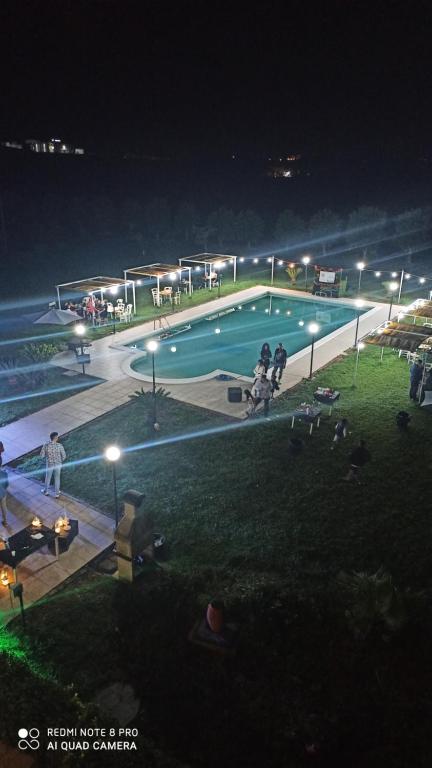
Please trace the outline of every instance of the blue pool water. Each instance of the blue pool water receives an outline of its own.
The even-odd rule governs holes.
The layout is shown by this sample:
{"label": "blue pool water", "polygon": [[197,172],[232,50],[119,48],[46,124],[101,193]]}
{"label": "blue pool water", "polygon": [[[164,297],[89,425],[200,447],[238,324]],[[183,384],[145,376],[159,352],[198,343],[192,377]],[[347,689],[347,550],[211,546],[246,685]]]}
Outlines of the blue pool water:
{"label": "blue pool water", "polygon": [[[315,338],[320,339],[356,318],[357,310],[341,303],[338,299],[333,302],[307,299],[285,298],[266,295],[256,300],[239,305],[233,305],[234,311],[223,311],[219,317],[210,308],[207,316],[193,323],[191,328],[162,341],[155,355],[157,379],[171,379],[203,376],[217,369],[245,376],[252,376],[263,343],[268,342],[273,353],[279,341],[283,343],[289,357],[310,344],[311,336],[307,329],[308,323],[315,322],[321,327]],[[132,368],[136,371],[151,377],[152,371],[151,354],[143,354],[133,361]],[[129,345],[144,350],[148,337]]]}

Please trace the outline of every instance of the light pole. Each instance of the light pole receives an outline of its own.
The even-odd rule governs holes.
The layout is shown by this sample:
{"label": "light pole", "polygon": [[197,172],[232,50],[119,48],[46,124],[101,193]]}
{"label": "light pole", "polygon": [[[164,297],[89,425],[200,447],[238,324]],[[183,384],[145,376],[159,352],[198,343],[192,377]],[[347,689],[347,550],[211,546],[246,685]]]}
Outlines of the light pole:
{"label": "light pole", "polygon": [[313,322],[308,325],[308,330],[312,335],[311,345],[310,368],[308,380],[312,380],[313,366],[313,359],[314,353],[315,335],[319,332],[320,328],[318,324]]}
{"label": "light pole", "polygon": [[352,346],[356,347],[357,343],[359,326],[360,313],[360,309],[364,306],[364,301],[361,299],[357,299],[356,298],[355,303],[357,310],[357,316],[355,334],[354,345]]}
{"label": "light pole", "polygon": [[304,256],[302,259],[302,263],[304,264],[305,268],[305,290],[307,291],[308,271],[308,266],[311,260],[310,256]]}
{"label": "light pole", "polygon": [[83,375],[85,375],[84,348],[84,344],[82,338],[86,331],[84,324],[78,323],[75,327],[74,331],[77,336],[81,337],[80,350],[81,350],[80,355]]}
{"label": "light pole", "polygon": [[108,447],[105,451],[105,456],[106,460],[112,464],[113,482],[114,497],[115,513],[115,527],[117,528],[119,520],[119,511],[118,496],[117,483],[116,464],[122,454],[120,450],[117,446],[113,445]]}
{"label": "light pole", "polygon": [[360,293],[361,282],[362,272],[365,268],[365,262],[361,261],[359,261],[358,263],[357,261],[356,267],[359,271],[358,288],[358,293]]}
{"label": "light pole", "polygon": [[355,368],[354,376],[353,381],[353,387],[356,387],[357,374],[359,361],[359,352],[365,348],[365,343],[361,341],[357,343],[357,350]]}
{"label": "light pole", "polygon": [[395,293],[398,288],[398,283],[394,282],[390,282],[389,287],[391,294],[388,319],[390,322],[394,298]]}
{"label": "light pole", "polygon": [[152,355],[152,383],[153,405],[153,425],[157,424],[156,401],[156,390],[155,367],[155,352],[157,351],[159,344],[154,340],[150,340],[146,346],[148,351],[150,351]]}

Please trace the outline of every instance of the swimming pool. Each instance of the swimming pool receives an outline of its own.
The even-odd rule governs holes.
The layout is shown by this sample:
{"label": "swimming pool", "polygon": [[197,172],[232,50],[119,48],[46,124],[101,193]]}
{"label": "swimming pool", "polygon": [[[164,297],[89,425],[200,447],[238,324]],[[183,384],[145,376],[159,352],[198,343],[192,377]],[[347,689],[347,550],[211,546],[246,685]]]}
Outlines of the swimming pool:
{"label": "swimming pool", "polygon": [[[254,300],[222,310],[218,313],[209,311],[207,315],[192,323],[187,330],[182,330],[186,324],[172,326],[173,335],[160,341],[160,346],[156,353],[157,378],[161,380],[206,377],[216,371],[224,371],[240,376],[251,377],[263,343],[268,342],[273,353],[279,341],[283,343],[289,357],[311,344],[311,336],[307,329],[310,322],[316,322],[320,329],[314,338],[318,340],[340,328],[356,318],[358,310],[337,300],[302,299],[295,297],[288,298],[272,295],[264,295]],[[152,356],[144,350],[150,336],[128,345],[144,352],[131,363],[131,369],[146,376],[152,376]],[[152,338],[158,338],[161,332],[157,331]]]}

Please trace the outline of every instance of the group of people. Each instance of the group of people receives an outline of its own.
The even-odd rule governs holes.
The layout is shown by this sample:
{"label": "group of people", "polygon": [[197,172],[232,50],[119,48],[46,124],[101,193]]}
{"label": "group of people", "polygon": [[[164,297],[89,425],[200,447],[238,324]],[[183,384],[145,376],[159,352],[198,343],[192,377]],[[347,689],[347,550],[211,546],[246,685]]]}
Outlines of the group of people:
{"label": "group of people", "polygon": [[65,302],[64,309],[69,310],[74,312],[84,319],[98,323],[108,320],[108,305],[106,301],[102,299],[99,299],[90,295],[84,298],[81,303],[76,303],[72,301]]}
{"label": "group of people", "polygon": [[[275,390],[279,389],[279,384],[281,380],[283,371],[285,369],[287,360],[287,353],[283,346],[282,342],[279,343],[273,355],[269,343],[265,342],[262,346],[260,356],[254,369],[253,373],[255,377],[252,390],[245,390],[245,394],[248,402],[247,416],[254,414],[258,405],[263,401],[263,410],[264,416],[268,416],[270,399],[274,396]],[[271,376],[268,380],[267,373],[271,367]]]}
{"label": "group of people", "polygon": [[[45,495],[49,495],[49,488],[54,477],[54,498],[60,498],[60,483],[61,469],[63,464],[66,459],[66,453],[64,447],[59,441],[59,436],[58,432],[51,432],[49,441],[43,445],[40,452],[40,456],[45,462],[45,479],[44,486],[40,491]],[[3,527],[7,525],[7,517],[8,513],[7,502],[7,492],[9,484],[8,474],[3,465],[3,455],[5,451],[3,443],[0,440],[0,507]]]}

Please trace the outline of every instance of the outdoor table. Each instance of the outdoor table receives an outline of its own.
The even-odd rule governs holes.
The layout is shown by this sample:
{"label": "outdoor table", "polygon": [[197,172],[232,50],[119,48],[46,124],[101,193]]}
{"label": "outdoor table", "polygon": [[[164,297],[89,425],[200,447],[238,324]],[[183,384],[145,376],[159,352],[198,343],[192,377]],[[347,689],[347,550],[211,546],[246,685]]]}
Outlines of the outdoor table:
{"label": "outdoor table", "polygon": [[57,549],[61,553],[62,553],[68,550],[70,545],[74,538],[78,535],[79,529],[78,521],[74,519],[69,519],[69,530],[62,529],[60,533],[56,535],[56,539],[50,542],[48,546],[50,550]]}
{"label": "outdoor table", "polygon": [[304,422],[310,424],[309,434],[312,435],[314,423],[318,429],[320,425],[321,410],[319,408],[311,406],[306,407],[300,406],[298,408],[288,414],[289,417],[291,417],[291,427],[293,430],[296,419]]}
{"label": "outdoor table", "polygon": [[[16,572],[17,566],[27,557],[43,547],[47,545],[53,544],[55,552],[56,560],[59,556],[58,535],[54,530],[44,525],[37,527],[30,525],[8,538],[8,548],[0,551],[0,562],[13,568],[15,577],[15,581],[17,581]],[[40,538],[33,538],[37,534],[41,534]]]}
{"label": "outdoor table", "polygon": [[334,391],[330,394],[327,394],[316,391],[313,396],[314,400],[324,405],[329,405],[329,415],[333,414],[332,413],[332,409],[335,404],[340,398],[340,391]]}

